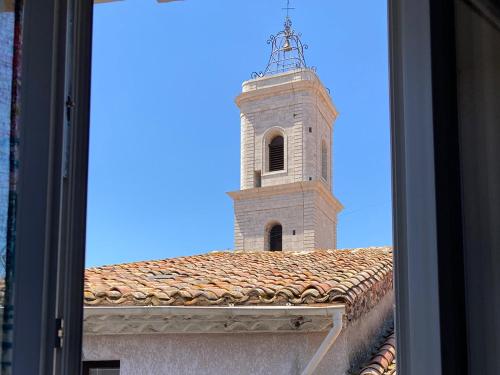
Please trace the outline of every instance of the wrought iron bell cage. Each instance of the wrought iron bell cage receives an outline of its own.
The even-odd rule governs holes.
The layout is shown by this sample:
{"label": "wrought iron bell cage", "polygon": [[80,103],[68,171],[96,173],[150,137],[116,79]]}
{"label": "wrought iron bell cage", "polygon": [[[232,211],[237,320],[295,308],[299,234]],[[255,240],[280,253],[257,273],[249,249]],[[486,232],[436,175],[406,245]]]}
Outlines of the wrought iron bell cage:
{"label": "wrought iron bell cage", "polygon": [[252,74],[252,78],[256,78],[281,73],[292,70],[299,69],[315,69],[307,66],[304,54],[304,50],[308,49],[308,45],[301,42],[301,33],[295,33],[292,27],[292,20],[287,15],[284,25],[284,29],[275,35],[271,35],[267,42],[267,44],[271,45],[271,54],[266,69],[262,72],[255,72]]}

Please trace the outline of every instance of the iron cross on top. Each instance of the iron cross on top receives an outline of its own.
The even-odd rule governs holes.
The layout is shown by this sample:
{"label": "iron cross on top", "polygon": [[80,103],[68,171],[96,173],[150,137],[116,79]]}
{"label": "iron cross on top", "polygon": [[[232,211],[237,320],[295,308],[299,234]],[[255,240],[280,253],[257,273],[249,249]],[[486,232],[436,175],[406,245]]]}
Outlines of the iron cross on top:
{"label": "iron cross on top", "polygon": [[290,0],[287,0],[287,4],[286,8],[283,8],[281,9],[286,10],[287,14],[287,19],[289,16],[289,12],[290,10],[294,10],[296,8],[291,8],[290,5]]}

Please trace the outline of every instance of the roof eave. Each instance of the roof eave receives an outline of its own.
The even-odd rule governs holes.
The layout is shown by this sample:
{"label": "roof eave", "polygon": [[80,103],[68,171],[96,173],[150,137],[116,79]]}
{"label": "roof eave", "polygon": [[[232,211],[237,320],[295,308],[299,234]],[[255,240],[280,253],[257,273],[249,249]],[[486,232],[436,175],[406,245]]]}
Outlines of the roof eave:
{"label": "roof eave", "polygon": [[230,306],[226,307],[170,306],[143,306],[91,307],[84,307],[84,335],[158,334],[181,333],[205,333],[296,332],[316,332],[325,331],[331,328],[334,318],[345,315],[345,307],[342,303],[333,305],[313,307],[291,306]]}

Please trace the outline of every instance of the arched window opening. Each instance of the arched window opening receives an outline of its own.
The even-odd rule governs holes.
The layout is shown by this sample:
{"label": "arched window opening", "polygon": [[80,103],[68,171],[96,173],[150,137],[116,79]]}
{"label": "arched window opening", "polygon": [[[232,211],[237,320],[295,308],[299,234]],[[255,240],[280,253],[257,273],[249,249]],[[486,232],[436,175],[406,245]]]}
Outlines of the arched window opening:
{"label": "arched window opening", "polygon": [[272,251],[282,251],[282,226],[279,224],[275,224],[271,229],[269,233],[269,250]]}
{"label": "arched window opening", "polygon": [[284,138],[280,135],[273,138],[269,144],[269,171],[277,171],[284,170]]}
{"label": "arched window opening", "polygon": [[328,153],[327,146],[325,142],[323,142],[322,145],[321,154],[321,158],[322,176],[325,181],[328,181]]}

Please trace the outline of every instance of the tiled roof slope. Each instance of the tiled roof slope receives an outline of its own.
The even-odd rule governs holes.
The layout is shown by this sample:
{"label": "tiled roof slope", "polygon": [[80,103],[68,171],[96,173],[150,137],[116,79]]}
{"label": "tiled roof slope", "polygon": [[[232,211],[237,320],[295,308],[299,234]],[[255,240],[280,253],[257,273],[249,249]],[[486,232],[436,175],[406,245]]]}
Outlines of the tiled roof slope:
{"label": "tiled roof slope", "polygon": [[85,273],[85,284],[84,301],[87,306],[112,306],[121,305],[156,306],[160,305],[183,306],[243,305],[268,304],[282,305],[289,304],[298,305],[335,302],[346,303],[349,318],[355,317],[374,306],[383,295],[392,288],[392,250],[388,247],[344,250],[320,250],[305,252],[215,252],[201,255],[115,265],[87,269]]}
{"label": "tiled roof slope", "polygon": [[391,330],[385,339],[383,343],[370,361],[367,366],[363,368],[359,375],[396,375],[396,346],[395,335],[393,330]]}

